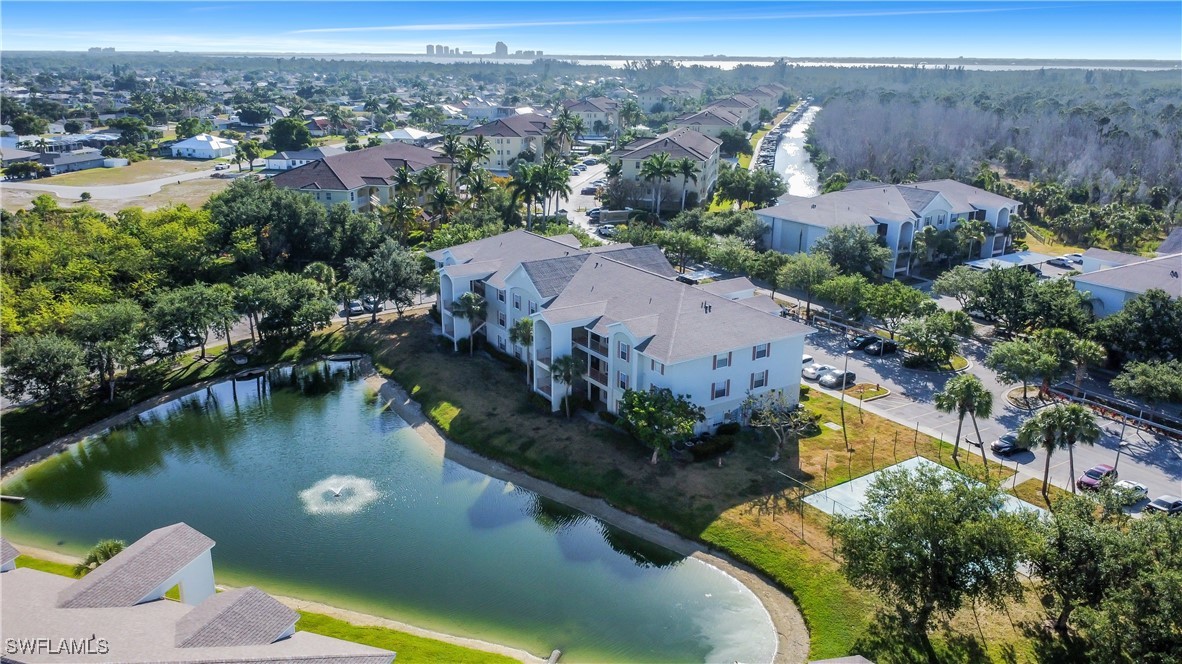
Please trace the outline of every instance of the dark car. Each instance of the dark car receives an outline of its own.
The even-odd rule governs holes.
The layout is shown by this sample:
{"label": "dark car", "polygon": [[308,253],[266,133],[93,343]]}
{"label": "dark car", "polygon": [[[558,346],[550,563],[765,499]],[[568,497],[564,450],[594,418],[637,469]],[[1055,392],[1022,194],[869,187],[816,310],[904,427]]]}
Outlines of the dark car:
{"label": "dark car", "polygon": [[1026,452],[1029,449],[1020,444],[1016,434],[1012,433],[1006,433],[999,437],[999,439],[990,444],[990,448],[995,454],[1005,457],[1009,457],[1015,454]]}
{"label": "dark car", "polygon": [[1077,488],[1084,490],[1098,490],[1104,481],[1115,481],[1118,476],[1116,469],[1112,466],[1105,464],[1100,464],[1088,469],[1077,479],[1076,484]]}
{"label": "dark car", "polygon": [[828,373],[820,377],[819,382],[822,386],[829,388],[836,388],[843,389],[856,383],[856,378],[854,373],[849,371],[843,372],[839,370]]}
{"label": "dark car", "polygon": [[362,300],[362,307],[367,312],[380,312],[384,310],[384,304],[375,297],[373,296],[365,296]]}
{"label": "dark car", "polygon": [[1163,495],[1153,500],[1145,507],[1145,511],[1158,512],[1164,513],[1170,515],[1175,515],[1182,514],[1182,498],[1171,495]]}
{"label": "dark car", "polygon": [[865,353],[872,355],[882,355],[895,353],[897,350],[897,343],[888,339],[881,339],[866,346]]}
{"label": "dark car", "polygon": [[594,186],[583,187],[580,191],[580,195],[594,195],[598,192],[598,188]]}
{"label": "dark car", "polygon": [[864,350],[870,345],[881,340],[881,338],[876,335],[860,335],[848,340],[847,344],[850,349],[859,350]]}

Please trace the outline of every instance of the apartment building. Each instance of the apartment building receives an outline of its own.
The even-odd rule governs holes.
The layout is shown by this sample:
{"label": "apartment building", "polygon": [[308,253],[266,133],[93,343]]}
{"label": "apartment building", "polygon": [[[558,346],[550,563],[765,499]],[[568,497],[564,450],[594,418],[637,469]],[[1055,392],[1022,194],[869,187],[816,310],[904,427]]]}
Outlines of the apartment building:
{"label": "apartment building", "polygon": [[683,114],[669,123],[670,130],[687,129],[715,138],[719,137],[723,131],[741,129],[743,121],[739,116],[723,108],[709,108],[695,113]]}
{"label": "apartment building", "polygon": [[[479,292],[488,303],[487,320],[475,328],[494,347],[533,365],[532,388],[558,410],[568,389],[586,398],[597,409],[616,413],[626,389],[668,388],[703,407],[707,418],[702,430],[739,419],[741,404],[747,395],[782,389],[794,400],[798,397],[804,338],[812,329],[779,316],[780,307],[743,277],[696,287],[682,282],[657,246],[619,245],[582,249],[574,236],[546,238],[520,230],[430,253],[439,271],[443,335],[457,341],[475,333],[468,321],[452,314],[453,306],[465,292]],[[556,380],[550,371],[556,357],[575,356],[584,372],[570,387]],[[510,343],[508,328],[523,317],[533,322],[534,344],[526,349]]]}
{"label": "apartment building", "polygon": [[368,212],[390,203],[397,194],[394,179],[396,172],[405,166],[415,173],[434,166],[443,169],[446,178],[452,167],[452,160],[439,152],[404,143],[390,143],[379,146],[327,156],[275,175],[271,180],[278,187],[307,192],[328,209],[344,201],[355,211]]}
{"label": "apartment building", "polygon": [[522,152],[533,153],[535,162],[540,162],[543,157],[545,139],[550,130],[551,118],[534,112],[498,119],[463,132],[460,136],[465,142],[470,143],[478,136],[484,136],[493,149],[492,154],[479,165],[489,170],[502,173],[507,171]]}
{"label": "apartment building", "polygon": [[578,100],[567,100],[562,103],[562,108],[581,119],[587,136],[605,136],[613,132],[620,126],[619,113],[619,105],[615,100],[605,97],[595,97]]}
{"label": "apartment building", "polygon": [[[709,135],[687,127],[670,131],[655,137],[639,139],[612,153],[611,157],[622,163],[621,178],[632,180],[649,189],[650,199],[653,186],[663,186],[662,208],[675,209],[679,206],[684,193],[694,195],[693,201],[700,202],[710,200],[718,175],[718,166],[721,141]],[[692,159],[698,166],[697,180],[686,181],[680,176],[674,176],[670,181],[662,183],[644,181],[640,174],[644,160],[659,153],[667,153],[671,160]]]}
{"label": "apartment building", "polygon": [[650,112],[657,103],[663,104],[668,108],[680,108],[688,101],[695,101],[701,98],[705,91],[705,85],[695,82],[689,84],[674,86],[662,85],[638,92],[637,97],[638,104],[644,112]]}
{"label": "apartment building", "polygon": [[761,107],[760,102],[744,95],[734,95],[711,102],[705,108],[710,109],[721,109],[731,112],[741,119],[740,125],[745,123],[753,128],[759,125]]}
{"label": "apartment building", "polygon": [[884,276],[895,277],[909,274],[915,234],[928,227],[949,231],[966,219],[987,221],[995,230],[982,242],[976,259],[1004,255],[1008,246],[1010,219],[1018,213],[1020,202],[952,180],[935,180],[904,185],[859,181],[851,182],[844,190],[812,197],[782,196],[778,205],[756,211],[757,217],[766,224],[765,246],[783,253],[808,252],[832,227],[859,226],[880,237],[893,254],[893,259],[884,270]]}

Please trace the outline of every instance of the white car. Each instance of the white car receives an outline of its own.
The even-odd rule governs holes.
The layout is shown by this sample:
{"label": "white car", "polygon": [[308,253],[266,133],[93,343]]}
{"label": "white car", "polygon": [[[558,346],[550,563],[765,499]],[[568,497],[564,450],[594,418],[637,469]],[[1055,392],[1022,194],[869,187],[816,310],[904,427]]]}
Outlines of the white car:
{"label": "white car", "polygon": [[803,368],[801,373],[803,378],[810,380],[816,380],[821,376],[834,371],[837,371],[837,368],[831,365],[814,363]]}
{"label": "white car", "polygon": [[1113,484],[1112,490],[1129,495],[1132,504],[1148,497],[1148,489],[1146,485],[1130,480],[1121,480]]}

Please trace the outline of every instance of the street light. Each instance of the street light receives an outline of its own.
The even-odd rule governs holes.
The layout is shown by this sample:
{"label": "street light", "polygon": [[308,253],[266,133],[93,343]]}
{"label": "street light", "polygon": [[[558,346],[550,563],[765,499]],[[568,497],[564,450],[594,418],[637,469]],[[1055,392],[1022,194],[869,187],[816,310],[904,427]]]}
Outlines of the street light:
{"label": "street light", "polygon": [[1117,469],[1121,455],[1124,449],[1128,447],[1128,443],[1122,439],[1122,440],[1118,442],[1118,452],[1113,467],[1114,471]]}
{"label": "street light", "polygon": [[840,386],[841,394],[840,412],[841,416],[841,424],[846,451],[849,452],[848,437],[846,430],[846,424],[844,416],[844,409],[846,385],[846,378],[847,374],[849,357],[854,354],[852,350],[847,350],[845,354],[845,359],[842,373]]}

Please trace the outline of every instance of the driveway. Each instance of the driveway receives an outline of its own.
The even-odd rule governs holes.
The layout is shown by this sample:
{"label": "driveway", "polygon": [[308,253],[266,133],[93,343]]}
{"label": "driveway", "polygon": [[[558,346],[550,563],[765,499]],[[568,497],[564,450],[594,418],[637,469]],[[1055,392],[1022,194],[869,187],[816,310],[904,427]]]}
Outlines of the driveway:
{"label": "driveway", "polygon": [[594,195],[578,193],[585,187],[589,186],[592,181],[606,177],[606,164],[601,163],[588,167],[584,173],[575,173],[568,182],[572,192],[569,199],[563,202],[562,206],[569,211],[568,215],[572,224],[580,227],[595,236],[596,227],[590,223],[585,211],[600,206]]}
{"label": "driveway", "polygon": [[[863,405],[865,409],[909,427],[919,425],[921,431],[948,441],[954,441],[957,424],[955,415],[936,411],[933,397],[954,374],[929,372],[902,368],[899,354],[877,357],[856,350],[849,358],[849,370],[855,373],[859,382],[879,383],[891,390],[892,395]],[[1112,420],[1101,419],[1102,437],[1096,447],[1077,446],[1075,453],[1076,476],[1094,464],[1117,464],[1121,478],[1140,482],[1149,487],[1150,497],[1182,491],[1182,447],[1167,439],[1154,437],[1131,427],[1125,429],[1123,439],[1125,447],[1121,449],[1121,426]],[[989,348],[973,341],[962,345],[962,352],[972,363],[969,371],[980,378],[994,396],[994,414],[978,422],[982,438],[987,445],[1003,433],[1016,430],[1031,413],[1009,403],[1004,394],[1015,386],[1001,383],[995,373],[981,365]],[[844,337],[833,331],[819,330],[807,337],[805,349],[818,362],[842,368],[846,349]],[[994,460],[1013,466],[1025,477],[1042,478],[1046,455],[1040,450],[1006,459],[994,456]],[[1066,453],[1060,452],[1052,456],[1051,482],[1068,489],[1073,482]],[[975,437],[971,422],[966,420],[961,437]],[[820,389],[815,382],[804,381],[812,388]],[[980,454],[974,446],[969,453]]]}
{"label": "driveway", "polygon": [[0,190],[21,190],[50,192],[61,198],[69,200],[79,200],[83,192],[89,192],[92,199],[107,200],[125,200],[157,193],[164,186],[185,181],[210,177],[216,170],[210,169],[198,171],[134,183],[113,185],[71,186],[49,184],[37,181],[0,182]]}

